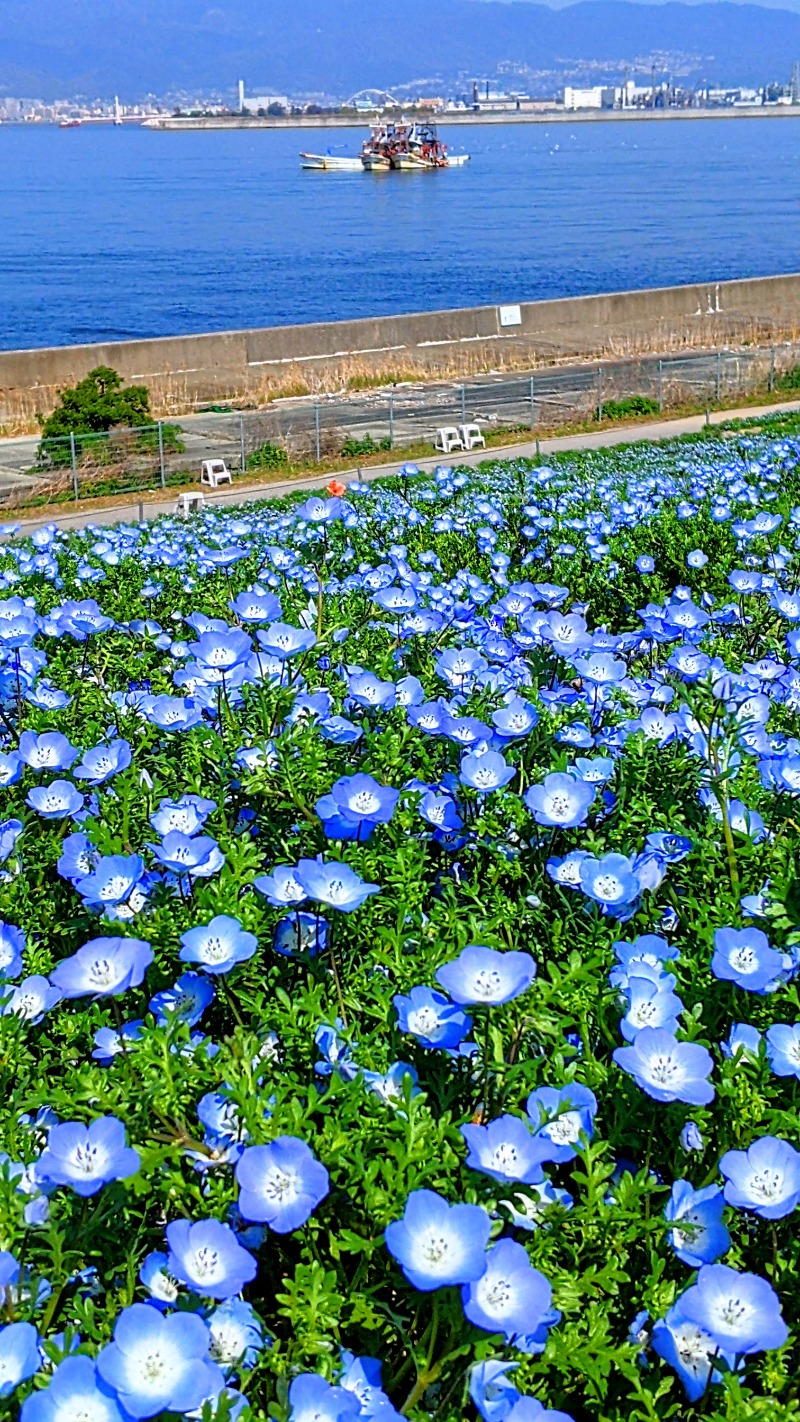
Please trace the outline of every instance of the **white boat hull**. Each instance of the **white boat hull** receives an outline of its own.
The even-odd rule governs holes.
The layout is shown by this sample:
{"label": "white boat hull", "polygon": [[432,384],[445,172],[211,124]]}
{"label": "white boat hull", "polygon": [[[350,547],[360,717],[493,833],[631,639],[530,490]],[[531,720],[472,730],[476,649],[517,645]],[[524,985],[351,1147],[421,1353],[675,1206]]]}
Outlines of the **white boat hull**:
{"label": "white boat hull", "polygon": [[319,155],[302,153],[301,158],[301,164],[304,169],[318,171],[362,171],[362,163],[360,158],[337,157],[330,155]]}

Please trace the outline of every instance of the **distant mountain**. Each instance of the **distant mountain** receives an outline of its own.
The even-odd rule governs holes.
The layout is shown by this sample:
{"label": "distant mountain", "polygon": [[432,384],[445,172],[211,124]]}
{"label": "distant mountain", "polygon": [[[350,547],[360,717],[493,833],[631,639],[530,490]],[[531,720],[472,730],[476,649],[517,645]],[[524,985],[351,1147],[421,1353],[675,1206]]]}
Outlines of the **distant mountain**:
{"label": "distant mountain", "polygon": [[741,83],[788,82],[792,61],[800,58],[800,13],[745,3],[636,4],[621,0],[588,0],[559,9],[535,3],[502,3],[498,0],[407,0],[389,8],[371,0],[207,0],[25,0],[0,0],[0,93],[31,96],[118,94],[127,99],[171,91],[231,91],[241,76],[252,92],[349,94],[365,87],[388,87],[428,78],[450,88],[458,77],[489,75],[518,66],[525,77],[508,80],[535,89],[583,76],[589,83],[620,76],[626,65],[635,73],[649,73],[652,62],[688,82]]}

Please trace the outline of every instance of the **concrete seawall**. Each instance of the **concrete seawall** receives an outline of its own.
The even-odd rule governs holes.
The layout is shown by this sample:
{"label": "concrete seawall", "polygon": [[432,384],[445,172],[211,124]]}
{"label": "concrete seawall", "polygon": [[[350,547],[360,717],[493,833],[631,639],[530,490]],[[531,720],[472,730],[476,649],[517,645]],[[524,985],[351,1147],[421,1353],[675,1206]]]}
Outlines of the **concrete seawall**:
{"label": "concrete seawall", "polygon": [[[446,113],[432,115],[439,128],[470,126],[515,124],[591,123],[690,121],[720,121],[744,119],[800,119],[800,106],[748,106],[720,109],[665,109],[585,110],[567,111],[560,109],[533,111],[512,110]],[[287,129],[362,128],[372,115],[350,114],[251,115],[229,114],[201,116],[168,116],[147,121],[147,127],[153,130],[170,131],[235,129]]]}
{"label": "concrete seawall", "polygon": [[764,344],[800,337],[800,274],[459,310],[81,346],[0,352],[0,428],[20,427],[53,408],[60,390],[102,363],[116,368],[128,382],[148,384],[156,413],[182,412],[211,401],[259,402],[279,396],[405,379],[464,377],[484,371],[524,369],[561,362],[733,345]]}

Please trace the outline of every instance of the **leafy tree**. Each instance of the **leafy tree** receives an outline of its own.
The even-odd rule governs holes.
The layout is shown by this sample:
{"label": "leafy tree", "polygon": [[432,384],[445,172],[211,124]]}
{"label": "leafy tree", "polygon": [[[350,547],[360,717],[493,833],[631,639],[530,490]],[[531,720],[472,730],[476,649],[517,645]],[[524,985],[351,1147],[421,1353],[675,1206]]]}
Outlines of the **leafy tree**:
{"label": "leafy tree", "polygon": [[45,440],[69,436],[70,433],[81,434],[104,432],[116,427],[133,428],[152,423],[148,389],[144,386],[130,386],[124,389],[122,376],[110,367],[100,366],[93,370],[75,386],[65,389],[55,410],[45,418],[39,417],[43,435]]}

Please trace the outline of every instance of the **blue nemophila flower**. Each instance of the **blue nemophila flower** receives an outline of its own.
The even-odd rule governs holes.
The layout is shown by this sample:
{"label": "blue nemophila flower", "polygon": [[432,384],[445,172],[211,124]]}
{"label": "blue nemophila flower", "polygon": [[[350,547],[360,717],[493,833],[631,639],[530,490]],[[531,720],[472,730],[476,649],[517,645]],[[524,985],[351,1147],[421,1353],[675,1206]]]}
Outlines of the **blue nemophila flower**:
{"label": "blue nemophila flower", "polygon": [[19,1422],[80,1422],[127,1422],[129,1414],[124,1410],[116,1393],[100,1375],[93,1359],[82,1355],[66,1358],[56,1367],[46,1389],[34,1392],[23,1403]]}
{"label": "blue nemophila flower", "polygon": [[216,915],[207,925],[195,927],[182,934],[180,940],[182,946],[179,956],[181,961],[195,964],[211,975],[226,973],[239,963],[250,959],[257,950],[257,940],[254,934],[244,931],[240,921],[226,915]]}
{"label": "blue nemophila flower", "polygon": [[513,778],[516,773],[515,768],[507,764],[502,755],[497,752],[487,750],[480,754],[476,751],[465,755],[461,761],[459,778],[463,784],[475,790],[480,794],[488,794],[507,785]]}
{"label": "blue nemophila flower", "polygon": [[166,1253],[159,1251],[152,1251],[144,1260],[139,1270],[139,1280],[150,1296],[155,1306],[165,1309],[175,1303],[180,1293],[180,1286],[169,1271],[169,1259]]}
{"label": "blue nemophila flower", "polygon": [[16,1016],[33,1025],[38,1025],[49,1010],[62,999],[62,991],[41,975],[30,975],[12,989],[6,984],[0,992],[0,1016]]}
{"label": "blue nemophila flower", "polygon": [[100,858],[90,873],[77,881],[75,887],[87,906],[105,912],[109,917],[126,902],[137,905],[137,898],[133,897],[137,888],[143,904],[146,897],[146,886],[141,886],[145,868],[142,858],[137,855],[113,855]]}
{"label": "blue nemophila flower", "polygon": [[[661,982],[653,981],[649,976],[639,975],[634,969],[628,973],[624,992],[627,998],[627,1010],[620,1022],[620,1030],[626,1041],[632,1041],[644,1027],[662,1028],[674,1034],[677,1030],[679,1014],[683,1011],[683,1003],[676,994],[663,987]],[[664,975],[668,983],[668,975]]]}
{"label": "blue nemophila flower", "polygon": [[31,731],[24,731],[20,737],[18,753],[23,763],[34,770],[65,770],[69,768],[80,753],[78,748],[70,744],[66,736],[59,732],[45,732],[41,734]]}
{"label": "blue nemophila flower", "polygon": [[678,1258],[693,1269],[714,1262],[730,1248],[730,1235],[722,1220],[725,1201],[722,1190],[714,1185],[695,1190],[687,1180],[676,1180],[673,1185],[670,1199],[665,1207],[664,1218],[674,1226],[667,1233],[667,1237]]}
{"label": "blue nemophila flower", "polygon": [[177,831],[189,837],[195,836],[203,827],[207,818],[216,808],[215,802],[193,794],[185,794],[177,801],[161,799],[158,810],[150,816],[150,823],[158,835],[163,837],[172,831]]}
{"label": "blue nemophila flower", "polygon": [[206,1324],[197,1314],[185,1312],[166,1315],[146,1303],[135,1303],[118,1314],[113,1341],[100,1351],[97,1361],[97,1369],[105,1383],[113,1389],[124,1412],[136,1419],[153,1417],[164,1411],[185,1413],[199,1406],[207,1396],[213,1395],[216,1378],[215,1369],[209,1358],[210,1335]]}
{"label": "blue nemophila flower", "polygon": [[329,1191],[329,1173],[303,1141],[291,1136],[281,1136],[267,1145],[247,1147],[237,1163],[235,1173],[240,1189],[238,1208],[244,1220],[267,1224],[277,1233],[289,1233],[303,1225]]}
{"label": "blue nemophila flower", "polygon": [[534,1333],[550,1311],[552,1296],[551,1286],[543,1274],[532,1266],[524,1247],[511,1239],[503,1238],[487,1253],[485,1270],[480,1277],[462,1288],[462,1302],[465,1315],[474,1325],[492,1333],[503,1333],[508,1344],[517,1336]]}
{"label": "blue nemophila flower", "polygon": [[421,1094],[418,1084],[418,1074],[415,1068],[407,1063],[399,1061],[392,1064],[385,1073],[366,1070],[362,1072],[363,1081],[368,1090],[389,1105],[395,1105],[404,1101],[407,1095],[412,1098]]}
{"label": "blue nemophila flower", "polygon": [[330,796],[339,814],[356,825],[366,822],[375,823],[387,823],[393,816],[399,797],[399,792],[378,782],[371,776],[361,773],[345,776],[336,781],[331,789]]}
{"label": "blue nemophila flower", "polygon": [[679,1142],[682,1150],[687,1154],[704,1151],[705,1143],[702,1133],[695,1122],[689,1121],[683,1127],[679,1136]]}
{"label": "blue nemophila flower", "polygon": [[308,898],[345,913],[349,913],[360,907],[371,895],[380,892],[380,886],[364,882],[347,864],[336,861],[325,861],[321,856],[315,859],[301,859],[295,871],[295,878],[305,891]]}
{"label": "blue nemophila flower", "polygon": [[635,561],[636,570],[641,574],[651,574],[655,569],[655,559],[650,555],[642,554]]}
{"label": "blue nemophila flower", "polygon": [[253,881],[254,888],[265,897],[269,903],[275,907],[295,907],[307,899],[307,889],[298,881],[296,866],[278,865],[270,874],[262,875]]}
{"label": "blue nemophila flower", "polygon": [[33,1376],[40,1369],[40,1363],[37,1332],[35,1327],[27,1322],[14,1322],[0,1329],[0,1398],[9,1397],[22,1382]]}
{"label": "blue nemophila flower", "polygon": [[490,1122],[485,1126],[474,1124],[461,1125],[461,1131],[469,1148],[466,1164],[476,1170],[502,1182],[537,1183],[543,1179],[542,1162],[552,1158],[552,1153],[543,1141],[535,1139],[528,1125],[515,1115],[505,1115]]}
{"label": "blue nemophila flower", "polygon": [[571,1415],[566,1413],[561,1410],[548,1408],[537,1399],[530,1396],[520,1396],[511,1409],[505,1416],[505,1422],[573,1422]]}
{"label": "blue nemophila flower", "polygon": [[241,1292],[245,1284],[254,1280],[258,1266],[252,1255],[240,1245],[230,1226],[215,1219],[202,1220],[194,1223],[187,1219],[172,1221],[167,1227],[166,1234],[169,1250],[168,1269],[173,1278],[201,1296],[224,1300]]}
{"label": "blue nemophila flower", "polygon": [[641,892],[641,884],[634,871],[633,863],[627,856],[617,853],[608,853],[599,859],[589,856],[580,862],[579,879],[581,890],[610,913],[615,914],[635,904]]}
{"label": "blue nemophila flower", "polygon": [[101,996],[116,996],[142,983],[147,969],[153,961],[153,953],[149,943],[138,939],[116,937],[95,939],[84,945],[73,955],[57,964],[51,975],[51,980],[65,998],[75,998],[86,995]]}
{"label": "blue nemophila flower", "polygon": [[392,1000],[398,1015],[398,1025],[400,1030],[417,1037],[421,1046],[429,1048],[456,1048],[471,1029],[472,1022],[462,1009],[436,990],[423,985],[412,988],[408,995],[395,995]]}
{"label": "blue nemophila flower", "polygon": [[402,1219],[390,1223],[385,1230],[385,1246],[400,1265],[407,1279],[417,1289],[425,1292],[451,1285],[465,1285],[480,1278],[487,1266],[486,1250],[491,1230],[490,1217],[482,1207],[465,1204],[452,1204],[428,1188],[409,1193]]}
{"label": "blue nemophila flower", "polygon": [[596,787],[569,773],[555,772],[546,776],[542,784],[531,786],[523,797],[538,824],[563,828],[572,828],[585,823],[587,814],[595,798]]}
{"label": "blue nemophila flower", "polygon": [[501,951],[477,945],[467,945],[456,959],[440,967],[435,974],[437,980],[455,1002],[461,1005],[503,1005],[516,998],[530,987],[536,975],[536,964],[531,955],[521,951]]}
{"label": "blue nemophila flower", "polygon": [[725,1180],[724,1195],[728,1204],[750,1210],[765,1219],[778,1219],[792,1213],[800,1200],[800,1154],[787,1141],[768,1135],[755,1140],[746,1151],[728,1150],[721,1158],[719,1168]]}
{"label": "blue nemophila flower", "polygon": [[18,819],[12,818],[0,824],[0,864],[5,863],[13,852],[18,839],[23,832],[23,823]]}
{"label": "blue nemophila flower", "polygon": [[592,1140],[594,1117],[598,1108],[594,1092],[578,1082],[571,1082],[562,1088],[540,1087],[529,1095],[526,1106],[536,1138],[548,1146],[548,1159],[557,1163],[563,1163],[575,1158],[582,1134],[587,1140]]}
{"label": "blue nemophila flower", "polygon": [[521,1395],[508,1375],[518,1367],[518,1363],[497,1359],[487,1359],[472,1365],[469,1375],[469,1395],[483,1422],[503,1422],[511,1408]]}
{"label": "blue nemophila flower", "polygon": [[358,1073],[358,1068],[353,1058],[352,1047],[339,1033],[344,1024],[338,1017],[334,1026],[323,1022],[315,1031],[314,1041],[322,1059],[315,1064],[315,1071],[321,1076],[331,1076],[336,1072],[344,1081],[354,1080]]}
{"label": "blue nemophila flower", "polygon": [[662,859],[664,863],[672,864],[683,861],[691,850],[693,841],[689,837],[663,832],[651,832],[645,836],[645,852],[653,854]]}
{"label": "blue nemophila flower", "polygon": [[276,927],[273,936],[273,949],[282,956],[292,957],[304,954],[315,956],[324,951],[327,946],[328,936],[328,925],[325,919],[306,912],[297,911],[281,920]]}
{"label": "blue nemophila flower", "polygon": [[132,761],[132,750],[128,741],[120,737],[109,742],[100,744],[84,752],[81,763],[73,769],[73,774],[76,779],[85,780],[94,785],[102,784],[129,767]]}
{"label": "blue nemophila flower", "polygon": [[0,980],[8,981],[19,975],[23,967],[23,953],[25,946],[25,936],[22,930],[13,925],[0,921]]}
{"label": "blue nemophila flower", "polygon": [[290,624],[278,621],[270,624],[267,629],[259,629],[256,634],[260,646],[268,655],[286,661],[311,649],[316,643],[317,637],[310,628],[298,628]]}
{"label": "blue nemophila flower", "polygon": [[165,835],[161,844],[149,846],[158,862],[165,868],[179,875],[187,875],[191,878],[206,878],[216,874],[225,862],[225,858],[216,840],[209,836],[189,836],[177,831],[170,831]]}
{"label": "blue nemophila flower", "polygon": [[760,929],[750,927],[740,930],[724,928],[716,930],[714,940],[714,952],[711,963],[711,971],[717,978],[731,981],[738,987],[763,995],[777,979],[783,968],[783,959],[781,954],[772,949],[766,936]]}
{"label": "blue nemophila flower", "polygon": [[382,1366],[379,1358],[357,1357],[351,1353],[343,1350],[341,1354],[342,1371],[340,1377],[340,1386],[355,1396],[361,1407],[360,1417],[366,1422],[402,1422],[401,1415],[392,1405],[382,1386]]}
{"label": "blue nemophila flower", "polygon": [[289,1388],[289,1422],[354,1422],[362,1416],[361,1404],[355,1394],[340,1386],[334,1386],[318,1374],[302,1374],[294,1378]]}
{"label": "blue nemophila flower", "polygon": [[734,1023],[731,1027],[727,1040],[720,1044],[720,1049],[724,1057],[734,1060],[744,1058],[757,1059],[759,1054],[761,1042],[761,1035],[758,1029],[748,1024]]}
{"label": "blue nemophila flower", "polygon": [[36,1174],[45,1181],[68,1186],[82,1197],[94,1195],[106,1184],[114,1180],[127,1178],[138,1171],[140,1163],[139,1152],[127,1146],[125,1128],[122,1122],[111,1115],[95,1119],[87,1126],[79,1122],[66,1122],[54,1125],[49,1132],[46,1146],[36,1164]]}
{"label": "blue nemophila flower", "polygon": [[788,1329],[782,1317],[778,1296],[767,1281],[751,1273],[740,1273],[725,1265],[712,1264],[701,1267],[696,1282],[680,1297],[679,1304],[684,1314],[710,1335],[719,1350],[738,1355],[770,1350],[781,1347],[788,1337]]}
{"label": "blue nemophila flower", "polygon": [[98,1028],[94,1035],[95,1048],[92,1052],[92,1058],[103,1066],[108,1066],[116,1057],[124,1052],[127,1044],[141,1039],[144,1025],[141,1018],[122,1025],[120,1031],[110,1028]]}
{"label": "blue nemophila flower", "polygon": [[781,1077],[795,1075],[800,1081],[800,1023],[790,1024],[775,1024],[766,1031],[766,1048],[769,1064],[774,1074]]}
{"label": "blue nemophila flower", "polygon": [[204,1012],[214,999],[215,991],[211,983],[200,974],[189,972],[180,975],[173,988],[165,989],[154,995],[149,1004],[150,1011],[154,1013],[159,1026],[168,1026],[171,1021],[178,1021],[192,1027],[198,1023]]}
{"label": "blue nemophila flower", "polygon": [[655,1322],[652,1332],[652,1345],[655,1352],[675,1370],[690,1401],[696,1401],[703,1396],[710,1382],[719,1383],[722,1375],[714,1368],[718,1359],[724,1361],[730,1370],[736,1365],[734,1355],[721,1349],[712,1335],[684,1313],[682,1306],[683,1299],[679,1299],[662,1320]]}
{"label": "blue nemophila flower", "polygon": [[62,819],[73,816],[83,808],[84,797],[70,781],[56,779],[46,786],[36,786],[31,788],[26,797],[26,804],[37,812],[43,819]]}
{"label": "blue nemophila flower", "polygon": [[535,727],[539,720],[539,714],[536,708],[519,696],[511,696],[505,704],[492,713],[491,719],[495,734],[504,741],[524,737]]}
{"label": "blue nemophila flower", "polygon": [[645,1027],[636,1035],[632,1046],[615,1049],[612,1056],[619,1067],[633,1077],[639,1087],[654,1100],[664,1102],[680,1100],[692,1104],[708,1104],[715,1096],[714,1088],[707,1079],[714,1067],[710,1053],[699,1044],[680,1042],[665,1029]]}
{"label": "blue nemophila flower", "polygon": [[251,1370],[264,1346],[262,1321],[251,1305],[241,1299],[229,1298],[208,1315],[206,1320],[210,1335],[210,1353],[212,1360],[225,1370],[238,1369]]}

